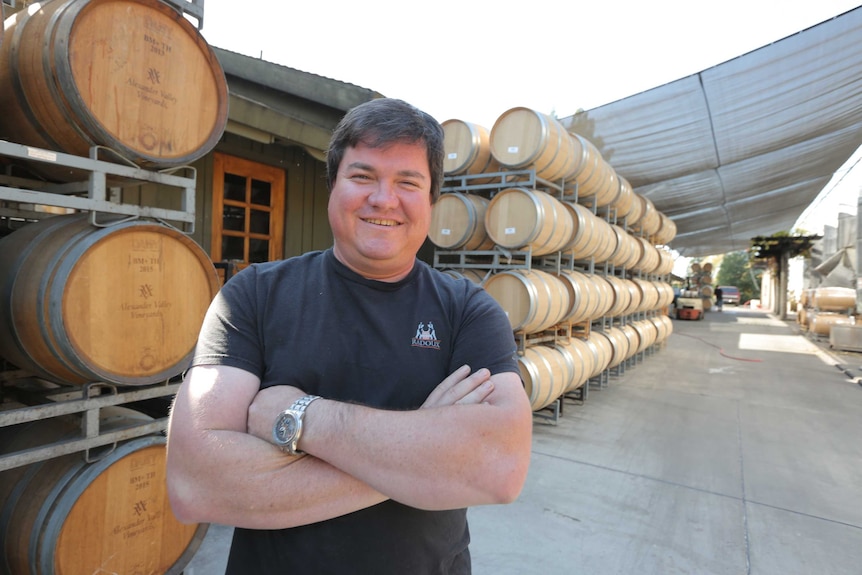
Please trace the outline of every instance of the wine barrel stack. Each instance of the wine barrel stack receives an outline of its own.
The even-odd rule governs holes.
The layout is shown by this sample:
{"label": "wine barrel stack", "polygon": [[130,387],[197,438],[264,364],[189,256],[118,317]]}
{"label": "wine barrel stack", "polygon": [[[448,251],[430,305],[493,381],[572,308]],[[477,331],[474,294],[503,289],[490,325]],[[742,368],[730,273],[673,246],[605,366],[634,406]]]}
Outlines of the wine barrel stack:
{"label": "wine barrel stack", "polygon": [[676,225],[647,198],[635,192],[627,179],[617,173],[587,138],[567,131],[556,119],[529,108],[517,107],[504,112],[490,129],[458,118],[443,122],[445,138],[444,190],[433,209],[429,237],[435,247],[434,266],[442,272],[480,284],[506,311],[519,348],[519,367],[534,413],[556,421],[565,398],[585,401],[589,387],[603,387],[661,347],[673,330],[667,310],[673,299],[673,289],[668,281],[674,262],[667,245],[676,236]]}
{"label": "wine barrel stack", "polygon": [[797,311],[797,320],[802,330],[814,337],[829,338],[833,325],[856,325],[856,292],[853,288],[839,287],[819,287],[803,291],[800,300],[800,305]]}
{"label": "wine barrel stack", "polygon": [[[73,210],[59,198],[94,176],[104,176],[108,186],[123,189],[157,181],[195,191],[195,176],[174,175],[213,150],[227,125],[228,93],[225,75],[215,53],[196,28],[177,8],[160,0],[46,0],[0,9],[0,138],[3,142],[2,224],[7,231],[0,240],[0,436],[0,573],[180,573],[196,552],[208,525],[182,525],[171,512],[165,484],[165,430],[168,404],[189,361],[205,313],[221,284],[208,254],[185,232],[167,223],[174,214],[193,222],[193,197],[188,207],[176,210],[147,206],[111,199],[119,208],[77,193]],[[21,203],[19,190],[5,187],[7,181],[20,190],[38,192],[37,209]]]}

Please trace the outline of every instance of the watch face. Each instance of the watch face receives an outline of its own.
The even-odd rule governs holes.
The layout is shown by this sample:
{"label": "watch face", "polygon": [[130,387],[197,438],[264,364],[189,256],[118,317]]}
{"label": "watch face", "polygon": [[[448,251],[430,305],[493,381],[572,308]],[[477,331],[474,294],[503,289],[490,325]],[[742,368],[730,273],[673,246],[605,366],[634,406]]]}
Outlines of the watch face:
{"label": "watch face", "polygon": [[294,415],[290,413],[283,413],[279,415],[274,428],[274,437],[277,442],[281,444],[287,444],[291,442],[295,436],[297,431],[297,421]]}

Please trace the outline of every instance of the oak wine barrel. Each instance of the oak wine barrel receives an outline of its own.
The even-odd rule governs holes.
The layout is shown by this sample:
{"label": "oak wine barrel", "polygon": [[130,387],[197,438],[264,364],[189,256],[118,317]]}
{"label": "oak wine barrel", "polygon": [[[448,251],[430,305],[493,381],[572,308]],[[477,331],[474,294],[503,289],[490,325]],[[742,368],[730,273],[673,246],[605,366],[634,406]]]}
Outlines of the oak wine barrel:
{"label": "oak wine barrel", "polygon": [[506,313],[514,332],[537,333],[554,326],[561,322],[569,310],[569,293],[561,280],[550,273],[535,269],[517,269],[499,272],[487,278],[483,285],[484,289],[497,301]]}
{"label": "oak wine barrel", "polygon": [[[208,153],[221,137],[227,122],[228,94],[224,73],[214,52],[195,27],[176,10],[158,0],[49,0],[8,17],[0,54],[0,137],[26,145],[87,157],[94,144],[110,148],[125,159],[145,168],[167,168],[186,165]],[[34,169],[48,170],[54,179],[72,178],[74,173],[40,163]],[[117,160],[108,153],[102,159]]]}
{"label": "oak wine barrel", "polygon": [[812,306],[821,311],[844,311],[855,309],[856,305],[856,290],[852,288],[838,287],[833,287],[818,287],[813,290],[812,302]]}
{"label": "oak wine barrel", "polygon": [[[449,176],[467,175],[474,176],[479,174],[499,172],[502,168],[491,153],[490,134],[488,129],[478,124],[458,119],[450,119],[441,123],[444,133],[444,175]],[[467,183],[474,184],[488,183],[492,178],[475,178],[471,177]]]}
{"label": "oak wine barrel", "polygon": [[550,194],[542,191],[516,187],[502,190],[492,198],[485,213],[485,231],[495,244],[505,248],[514,249],[530,248],[533,255],[544,255],[556,252],[569,243],[574,229],[574,223],[570,214],[564,205]]}
{"label": "oak wine barrel", "polygon": [[448,193],[442,194],[432,207],[431,221],[428,235],[430,240],[438,247],[445,250],[485,250],[493,248],[494,244],[493,240],[488,237],[485,227],[485,216],[489,202],[486,198],[474,194],[458,193]]}
{"label": "oak wine barrel", "polygon": [[[83,453],[74,453],[0,472],[0,572],[27,575],[102,573],[179,573],[190,562],[206,534],[208,524],[181,524],[172,513],[167,496],[165,460],[166,440],[162,435],[148,435],[118,443],[114,449],[87,462]],[[80,436],[80,421],[69,416],[0,428],[0,452],[10,454]],[[121,429],[149,417],[125,408],[102,408],[100,428],[103,432]]]}
{"label": "oak wine barrel", "polygon": [[533,411],[537,411],[553,403],[567,388],[572,380],[564,358],[557,349],[541,345],[525,347],[524,354],[518,357],[518,364],[522,379]]}
{"label": "oak wine barrel", "polygon": [[506,111],[496,120],[491,130],[491,153],[500,165],[514,169],[534,169],[537,177],[551,181],[556,181],[573,172],[577,167],[577,159],[579,155],[576,149],[576,143],[562,125],[553,117],[525,107],[517,107]]}
{"label": "oak wine barrel", "polygon": [[51,381],[76,385],[96,381],[128,385],[143,385],[161,382],[181,373],[187,367],[206,310],[219,288],[218,276],[206,253],[190,238],[171,227],[144,220],[122,221],[106,227],[91,226],[87,213],[52,217],[27,225],[0,240],[0,326],[0,354],[16,366]]}

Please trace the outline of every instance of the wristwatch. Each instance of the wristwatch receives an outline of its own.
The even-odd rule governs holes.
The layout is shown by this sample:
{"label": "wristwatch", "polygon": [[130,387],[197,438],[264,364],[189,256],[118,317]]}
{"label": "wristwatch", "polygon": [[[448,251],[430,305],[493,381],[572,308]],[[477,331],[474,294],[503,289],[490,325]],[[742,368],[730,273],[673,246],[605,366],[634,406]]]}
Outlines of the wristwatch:
{"label": "wristwatch", "polygon": [[312,395],[306,395],[293,403],[291,407],[280,413],[276,418],[273,428],[273,439],[275,444],[285,452],[291,455],[298,455],[304,453],[297,449],[298,442],[301,436],[304,416],[306,408],[315,400],[320,398],[320,396]]}

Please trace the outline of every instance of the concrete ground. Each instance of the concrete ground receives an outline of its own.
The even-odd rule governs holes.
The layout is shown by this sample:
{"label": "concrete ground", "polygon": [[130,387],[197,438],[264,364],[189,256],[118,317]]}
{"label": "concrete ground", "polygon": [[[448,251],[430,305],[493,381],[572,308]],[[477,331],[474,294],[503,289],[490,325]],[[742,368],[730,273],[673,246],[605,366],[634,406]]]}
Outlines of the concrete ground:
{"label": "concrete ground", "polygon": [[[591,388],[583,405],[567,399],[556,423],[536,417],[531,468],[521,497],[511,505],[470,509],[474,575],[575,574],[862,575],[862,388],[852,378],[862,375],[862,354],[836,352],[801,335],[793,322],[780,321],[767,313],[726,306],[723,312],[708,312],[704,321],[674,321],[674,332],[659,350],[628,362],[623,373],[610,376],[603,388]],[[189,575],[207,575],[223,573],[231,528],[213,525],[198,553],[184,572]]]}

